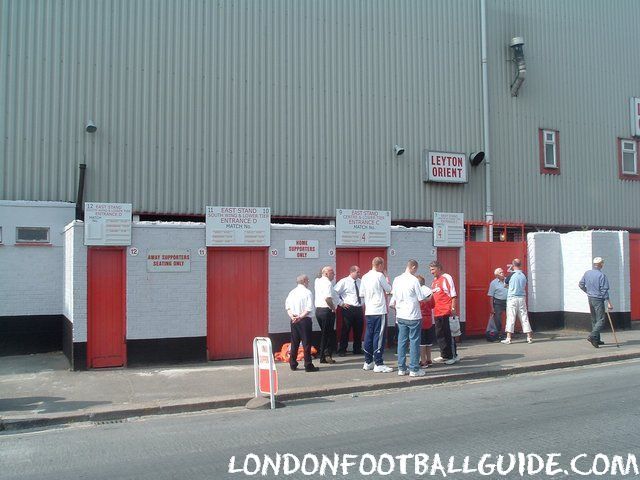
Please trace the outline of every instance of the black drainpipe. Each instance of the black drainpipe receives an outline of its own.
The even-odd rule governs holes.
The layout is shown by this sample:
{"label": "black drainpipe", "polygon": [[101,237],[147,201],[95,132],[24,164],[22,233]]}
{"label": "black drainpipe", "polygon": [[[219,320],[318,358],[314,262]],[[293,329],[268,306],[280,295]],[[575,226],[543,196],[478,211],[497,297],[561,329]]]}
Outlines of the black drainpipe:
{"label": "black drainpipe", "polygon": [[80,171],[77,197],[76,204],[76,209],[75,220],[84,220],[83,203],[83,193],[84,189],[85,177],[86,164],[79,164]]}

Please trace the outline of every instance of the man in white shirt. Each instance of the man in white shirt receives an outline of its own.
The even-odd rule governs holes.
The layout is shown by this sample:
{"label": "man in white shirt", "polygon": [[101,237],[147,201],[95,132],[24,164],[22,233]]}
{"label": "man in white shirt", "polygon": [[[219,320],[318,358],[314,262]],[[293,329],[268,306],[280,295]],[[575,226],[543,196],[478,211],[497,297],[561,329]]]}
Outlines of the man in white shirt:
{"label": "man in white shirt", "polygon": [[348,275],[336,283],[335,290],[341,300],[342,321],[341,337],[337,355],[342,356],[346,355],[350,331],[353,330],[353,354],[362,354],[362,342],[363,314],[362,305],[360,297],[360,268],[356,265],[350,267]]}
{"label": "man in white shirt", "polygon": [[321,271],[321,276],[315,280],[315,306],[316,318],[321,331],[320,356],[320,363],[335,363],[332,357],[336,342],[335,327],[335,310],[339,303],[339,299],[332,284],[335,275],[334,270],[331,266],[324,266]]}
{"label": "man in white shirt", "polygon": [[310,315],[313,311],[313,300],[311,292],[308,288],[309,282],[309,278],[305,275],[299,275],[296,280],[297,285],[288,295],[285,302],[285,307],[288,315],[291,321],[291,345],[290,366],[291,370],[296,370],[298,366],[297,357],[298,347],[301,340],[303,345],[305,368],[305,372],[312,372],[320,370],[312,364],[311,349],[312,323]]}
{"label": "man in white shirt", "polygon": [[[409,375],[413,377],[425,376],[425,371],[420,370],[420,347],[422,316],[419,302],[426,298],[415,275],[418,268],[418,262],[412,259],[407,264],[405,272],[393,280],[391,306],[396,308],[396,320],[398,327],[398,343],[397,347],[398,361],[398,375]],[[406,368],[406,357],[407,339],[410,343],[410,358],[409,369]]]}
{"label": "man in white shirt", "polygon": [[384,272],[384,260],[380,257],[375,257],[372,262],[372,269],[361,278],[360,295],[365,304],[366,331],[363,349],[365,357],[363,370],[372,370],[376,373],[388,373],[394,370],[385,365],[383,359],[386,325],[387,327],[387,310],[386,295],[391,292],[391,288]]}

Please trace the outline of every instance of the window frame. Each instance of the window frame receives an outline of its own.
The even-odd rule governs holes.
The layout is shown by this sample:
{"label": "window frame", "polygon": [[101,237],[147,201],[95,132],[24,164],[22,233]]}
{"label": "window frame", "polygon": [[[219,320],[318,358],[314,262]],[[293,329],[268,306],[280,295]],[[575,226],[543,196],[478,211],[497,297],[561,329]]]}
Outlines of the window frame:
{"label": "window frame", "polygon": [[[557,130],[545,128],[540,128],[538,133],[539,149],[540,174],[561,175],[560,158],[560,132]],[[546,161],[547,160],[546,153],[546,145],[553,145],[555,165],[548,165]],[[547,139],[547,134],[552,134],[554,140],[550,142]]]}
{"label": "window frame", "polygon": [[[636,139],[627,138],[623,138],[619,137],[618,140],[617,151],[618,149],[618,160],[619,178],[623,180],[627,180],[640,181],[640,177],[638,153],[640,149],[640,141]],[[624,170],[624,165],[623,158],[625,151],[623,147],[623,143],[628,143],[633,144],[634,148],[635,159],[635,173],[628,172]]]}
{"label": "window frame", "polygon": [[[16,226],[15,237],[15,245],[51,245],[51,228],[48,226]],[[46,240],[25,240],[20,238],[20,233],[19,233],[21,229],[30,230],[46,230],[47,237]]]}

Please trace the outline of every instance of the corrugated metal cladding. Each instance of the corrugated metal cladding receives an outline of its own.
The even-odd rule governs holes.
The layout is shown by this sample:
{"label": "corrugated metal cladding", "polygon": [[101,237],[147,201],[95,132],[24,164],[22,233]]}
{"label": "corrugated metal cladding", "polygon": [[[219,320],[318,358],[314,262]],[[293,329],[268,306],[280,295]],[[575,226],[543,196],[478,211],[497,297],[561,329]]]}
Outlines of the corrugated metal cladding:
{"label": "corrugated metal cladding", "polygon": [[[272,206],[273,216],[334,216],[336,207],[391,210],[394,219],[429,220],[433,211],[463,211],[467,220],[484,218],[484,168],[472,168],[467,185],[438,185],[422,183],[422,157],[426,148],[469,153],[482,148],[482,117],[479,0],[298,0],[232,1],[140,0],[48,1],[0,0],[1,199],[75,200],[79,163],[87,163],[87,200],[133,203],[135,212],[202,214],[205,205]],[[496,221],[522,221],[529,224],[622,226],[640,228],[640,218],[632,208],[640,199],[640,183],[618,180],[616,138],[629,136],[628,97],[640,95],[637,27],[640,23],[639,0],[487,0],[489,43],[493,200]],[[537,128],[560,130],[561,176],[539,174]],[[528,76],[517,99],[508,90],[514,74],[507,42],[515,35],[524,36]],[[406,148],[405,155],[395,158],[391,149],[396,142]],[[83,132],[88,119],[99,127],[95,135]]]}
{"label": "corrugated metal cladding", "polygon": [[[523,220],[528,223],[551,225],[596,225],[640,228],[640,182],[620,180],[618,176],[617,137],[630,138],[629,98],[640,96],[640,65],[638,61],[640,13],[640,0],[539,0],[533,1],[497,0],[488,2],[489,56],[492,60],[490,74],[492,177],[495,183],[494,208],[497,219]],[[541,175],[539,168],[538,128],[554,129],[560,132],[560,175]],[[516,35],[524,37],[527,75],[518,97],[510,97],[509,87],[514,77],[514,65],[501,59],[509,58],[509,40]]]}

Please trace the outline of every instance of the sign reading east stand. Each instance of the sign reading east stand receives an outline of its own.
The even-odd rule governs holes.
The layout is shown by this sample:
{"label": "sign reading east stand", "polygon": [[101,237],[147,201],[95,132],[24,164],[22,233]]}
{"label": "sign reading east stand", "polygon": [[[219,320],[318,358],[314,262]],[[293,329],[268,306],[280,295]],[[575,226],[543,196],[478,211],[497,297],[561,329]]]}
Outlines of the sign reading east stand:
{"label": "sign reading east stand", "polygon": [[132,204],[105,203],[87,202],[85,205],[85,215],[84,244],[88,246],[127,246],[131,245]]}
{"label": "sign reading east stand", "polygon": [[336,246],[390,246],[390,238],[391,218],[390,211],[357,210],[351,209],[338,209],[336,212]]}
{"label": "sign reading east stand", "polygon": [[434,246],[439,247],[460,247],[464,246],[465,235],[464,222],[464,213],[456,213],[434,212],[433,223]]}
{"label": "sign reading east stand", "polygon": [[270,207],[240,207],[206,206],[206,246],[270,246]]}
{"label": "sign reading east stand", "polygon": [[427,151],[425,155],[425,172],[424,181],[446,183],[467,183],[468,166],[466,154],[462,153]]}

